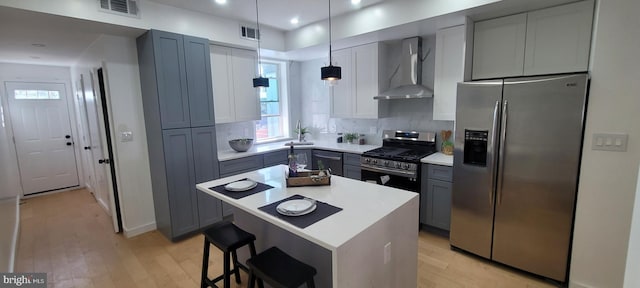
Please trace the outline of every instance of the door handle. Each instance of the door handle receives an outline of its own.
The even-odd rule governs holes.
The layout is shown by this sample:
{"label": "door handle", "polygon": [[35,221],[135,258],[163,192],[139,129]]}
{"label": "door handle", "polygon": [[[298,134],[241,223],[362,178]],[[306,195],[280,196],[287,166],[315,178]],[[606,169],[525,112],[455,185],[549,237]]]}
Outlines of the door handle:
{"label": "door handle", "polygon": [[494,195],[496,188],[496,166],[498,158],[497,155],[496,150],[498,139],[498,122],[500,107],[500,100],[496,100],[493,113],[492,133],[493,133],[492,141],[488,150],[491,151],[493,158],[492,165],[491,178],[492,184],[491,189],[489,193],[489,198],[490,206],[492,206],[494,201]]}
{"label": "door handle", "polygon": [[501,135],[500,144],[500,149],[499,156],[500,160],[499,171],[498,183],[497,198],[497,202],[500,206],[503,192],[504,172],[505,160],[506,140],[507,134],[508,112],[508,101],[504,100],[502,115]]}
{"label": "door handle", "polygon": [[70,139],[72,137],[69,135],[65,135],[66,140],[67,139]]}
{"label": "door handle", "polygon": [[99,159],[98,162],[100,164],[110,164],[110,160],[108,159]]}
{"label": "door handle", "polygon": [[74,144],[71,142],[66,142],[67,147],[68,146],[72,146]]}
{"label": "door handle", "polygon": [[86,146],[82,148],[84,148],[84,150],[91,150],[91,147],[90,146]]}

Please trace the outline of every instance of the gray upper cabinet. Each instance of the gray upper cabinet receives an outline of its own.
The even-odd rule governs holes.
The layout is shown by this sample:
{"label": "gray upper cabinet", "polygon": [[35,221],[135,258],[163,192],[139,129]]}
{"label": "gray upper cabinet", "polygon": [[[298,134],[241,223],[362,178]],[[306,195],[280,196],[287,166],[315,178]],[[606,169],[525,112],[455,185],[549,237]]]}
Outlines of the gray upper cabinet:
{"label": "gray upper cabinet", "polygon": [[475,22],[474,35],[472,78],[477,79],[495,78],[527,75],[525,76],[588,71],[588,67],[592,29],[594,0],[587,0],[509,16]]}
{"label": "gray upper cabinet", "polygon": [[474,28],[473,62],[472,79],[481,79],[514,76],[521,76],[523,72],[526,32],[526,24],[527,16],[525,13],[504,17],[476,22]]}
{"label": "gray upper cabinet", "polygon": [[190,127],[189,101],[187,90],[186,70],[185,63],[183,39],[182,35],[160,31],[152,30],[151,32],[154,58],[157,92],[160,108],[161,121],[163,129],[180,128]]}
{"label": "gray upper cabinet", "polygon": [[195,184],[219,178],[212,92],[209,61],[209,47],[208,40],[155,30],[152,30],[137,38],[139,68],[153,192],[154,205],[157,227],[166,237],[174,241],[222,219],[221,201],[196,190]]}
{"label": "gray upper cabinet", "polygon": [[212,87],[209,46],[207,39],[198,38],[189,36],[184,36],[184,42],[188,95],[189,107],[191,127],[215,126],[214,105],[214,101],[212,91]]}

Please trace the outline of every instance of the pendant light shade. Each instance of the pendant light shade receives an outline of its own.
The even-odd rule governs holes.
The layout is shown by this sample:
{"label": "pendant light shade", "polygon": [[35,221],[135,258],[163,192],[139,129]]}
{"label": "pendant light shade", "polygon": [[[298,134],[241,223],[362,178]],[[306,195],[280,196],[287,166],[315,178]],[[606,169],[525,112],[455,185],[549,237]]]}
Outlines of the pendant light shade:
{"label": "pendant light shade", "polygon": [[321,68],[321,79],[327,81],[332,86],[336,81],[341,79],[341,67],[332,65],[332,51],[331,24],[331,10],[330,6],[331,4],[331,0],[329,0],[329,30],[329,65]]}
{"label": "pendant light shade", "polygon": [[258,88],[268,88],[269,86],[269,82],[268,78],[262,77],[261,64],[260,48],[261,34],[259,26],[258,1],[259,0],[256,0],[256,22],[257,38],[258,42],[257,46],[258,62],[258,77],[254,78],[253,79],[253,87]]}
{"label": "pendant light shade", "polygon": [[259,88],[262,87],[266,88],[269,87],[269,79],[264,77],[256,77],[258,78],[253,78],[253,87]]}

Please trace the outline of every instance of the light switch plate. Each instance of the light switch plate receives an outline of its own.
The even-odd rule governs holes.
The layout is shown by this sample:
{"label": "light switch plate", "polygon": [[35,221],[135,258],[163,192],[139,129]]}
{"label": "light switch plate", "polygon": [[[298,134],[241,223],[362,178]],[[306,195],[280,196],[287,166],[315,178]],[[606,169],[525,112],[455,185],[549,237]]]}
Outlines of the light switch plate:
{"label": "light switch plate", "polygon": [[592,150],[613,151],[622,152],[626,152],[627,150],[628,134],[614,133],[594,133],[592,141]]}
{"label": "light switch plate", "polygon": [[133,141],[133,135],[131,131],[124,131],[126,132],[121,132],[121,142],[129,142]]}

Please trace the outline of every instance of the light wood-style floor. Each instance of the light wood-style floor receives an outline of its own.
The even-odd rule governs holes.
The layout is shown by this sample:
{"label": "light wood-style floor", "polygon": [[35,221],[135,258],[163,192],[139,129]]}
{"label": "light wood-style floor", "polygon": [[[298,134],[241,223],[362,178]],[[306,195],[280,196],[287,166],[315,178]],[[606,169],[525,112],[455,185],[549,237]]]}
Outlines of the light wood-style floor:
{"label": "light wood-style floor", "polygon": [[[158,232],[154,231],[129,239],[120,234],[113,234],[111,221],[87,190],[76,190],[23,200],[21,208],[21,232],[15,272],[47,272],[50,287],[199,287],[203,238],[199,235],[177,243],[171,243]],[[420,231],[418,262],[418,287],[553,287],[553,285],[508,268],[471,256],[450,250],[447,238]],[[213,247],[210,263],[210,275],[219,275],[222,270],[221,253]],[[243,283],[237,287],[246,287],[247,274],[242,274]]]}

